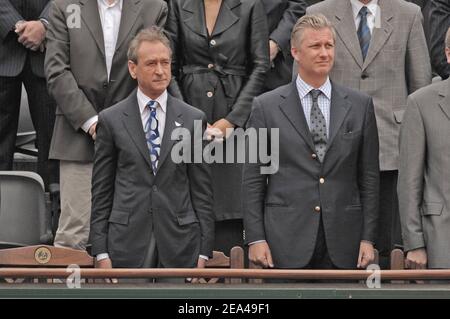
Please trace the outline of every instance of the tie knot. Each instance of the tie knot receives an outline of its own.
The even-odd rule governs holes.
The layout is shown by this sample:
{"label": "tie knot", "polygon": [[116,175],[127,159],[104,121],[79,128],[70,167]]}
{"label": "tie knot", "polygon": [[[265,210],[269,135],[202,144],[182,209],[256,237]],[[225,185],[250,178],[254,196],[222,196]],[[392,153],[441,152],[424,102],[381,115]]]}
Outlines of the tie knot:
{"label": "tie knot", "polygon": [[316,102],[318,98],[321,93],[321,91],[316,89],[314,89],[310,91],[311,97],[312,95],[313,102]]}
{"label": "tie knot", "polygon": [[360,9],[359,14],[360,16],[365,17],[367,16],[368,12],[368,8],[365,6],[364,6]]}
{"label": "tie knot", "polygon": [[147,103],[147,107],[151,110],[155,110],[157,106],[157,102],[152,100],[151,100]]}

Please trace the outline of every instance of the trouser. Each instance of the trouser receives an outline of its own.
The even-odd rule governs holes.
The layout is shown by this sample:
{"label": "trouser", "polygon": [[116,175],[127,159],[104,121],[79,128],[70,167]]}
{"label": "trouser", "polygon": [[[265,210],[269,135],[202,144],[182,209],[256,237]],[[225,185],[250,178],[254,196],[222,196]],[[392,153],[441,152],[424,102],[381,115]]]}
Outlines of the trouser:
{"label": "trouser", "polygon": [[91,208],[91,184],[93,163],[83,162],[68,161],[60,160],[60,181],[61,203],[61,213],[57,232],[55,237],[54,246],[68,247],[81,250],[85,250],[88,242],[90,226]]}
{"label": "trouser", "polygon": [[36,145],[38,152],[37,171],[43,179],[47,190],[50,183],[58,183],[58,161],[48,159],[49,150],[55,119],[55,110],[56,106],[54,101],[48,94],[45,78],[37,77],[31,70],[31,66],[28,58],[23,70],[18,76],[12,77],[0,77],[0,170],[11,170],[13,166],[14,153],[19,120],[22,86],[24,85],[27,93],[31,118],[36,132]]}

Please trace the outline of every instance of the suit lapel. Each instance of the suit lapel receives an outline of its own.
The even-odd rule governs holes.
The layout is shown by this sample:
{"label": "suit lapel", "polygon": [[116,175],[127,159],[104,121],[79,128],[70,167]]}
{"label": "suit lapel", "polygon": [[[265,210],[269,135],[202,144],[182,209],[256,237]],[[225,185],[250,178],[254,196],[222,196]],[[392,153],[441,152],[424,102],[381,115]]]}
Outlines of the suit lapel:
{"label": "suit lapel", "polygon": [[361,50],[356,30],[353,14],[351,3],[350,1],[342,1],[343,3],[336,9],[335,20],[335,27],[337,34],[341,39],[343,43],[351,54],[358,65],[362,68],[363,64],[363,59]]}
{"label": "suit lapel", "polygon": [[442,110],[450,121],[450,93],[449,95],[450,89],[450,80],[448,79],[444,81],[443,81],[439,91],[439,99],[438,103]]}
{"label": "suit lapel", "polygon": [[223,0],[212,35],[210,36],[212,37],[216,36],[222,33],[228,29],[237,22],[239,18],[232,10],[241,4],[241,0]]}
{"label": "suit lapel", "polygon": [[185,0],[182,9],[183,11],[181,19],[187,26],[190,30],[206,38],[207,38],[206,25],[204,8],[203,1],[189,0]]}
{"label": "suit lapel", "polygon": [[337,86],[333,84],[331,99],[330,112],[330,131],[329,138],[327,144],[327,151],[329,150],[339,130],[342,125],[347,114],[351,107],[347,99],[347,95],[342,93]]}
{"label": "suit lapel", "polygon": [[95,41],[99,49],[103,56],[105,56],[104,41],[103,34],[97,1],[95,0],[80,0],[80,4],[82,7],[81,12],[81,16],[91,34]]}
{"label": "suit lapel", "polygon": [[[375,26],[373,30],[372,37],[366,58],[363,65],[363,70],[367,68],[376,56],[380,51],[386,42],[389,38],[393,31],[393,27],[390,23],[390,21],[393,17],[392,9],[391,0],[379,0],[379,6],[380,12],[378,12],[378,16],[375,20]],[[381,24],[379,28],[377,26],[377,19]]]}
{"label": "suit lapel", "polygon": [[141,0],[125,0],[123,2],[122,13],[119,31],[118,37],[116,45],[116,51],[122,45],[132,29],[137,20],[138,16],[139,8],[138,6]]}
{"label": "suit lapel", "polygon": [[162,143],[161,144],[161,151],[157,171],[161,168],[167,157],[170,152],[175,141],[171,139],[171,135],[174,129],[177,127],[175,123],[176,122],[182,125],[183,124],[182,113],[175,102],[173,98],[169,95],[168,96],[166,112],[166,119],[165,126]]}
{"label": "suit lapel", "polygon": [[134,90],[132,94],[127,98],[128,106],[127,110],[123,112],[124,116],[123,121],[125,128],[128,133],[133,141],[139,152],[144,158],[150,168],[152,167],[150,159],[149,149],[148,149],[142,123],[141,115],[139,109],[137,98],[137,90]]}
{"label": "suit lapel", "polygon": [[315,148],[313,142],[305,117],[302,105],[299,97],[298,92],[295,81],[293,81],[290,89],[285,97],[285,99],[279,106],[281,111],[310,148],[315,152]]}

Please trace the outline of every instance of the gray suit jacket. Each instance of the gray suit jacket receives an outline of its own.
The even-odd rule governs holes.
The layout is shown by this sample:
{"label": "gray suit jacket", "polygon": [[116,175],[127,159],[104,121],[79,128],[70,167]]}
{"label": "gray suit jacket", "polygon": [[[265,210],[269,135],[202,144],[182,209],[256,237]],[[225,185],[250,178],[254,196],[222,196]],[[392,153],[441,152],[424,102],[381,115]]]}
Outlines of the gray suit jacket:
{"label": "gray suit jacket", "polygon": [[[260,128],[279,128],[279,171],[272,175],[260,175],[261,163],[244,165],[243,182],[244,218],[247,244],[259,240],[266,240],[270,247],[275,266],[279,268],[302,268],[308,264],[314,251],[320,219],[320,215],[315,209],[316,205],[321,208],[327,246],[330,257],[334,265],[340,268],[356,268],[360,242],[362,240],[375,241],[378,215],[379,170],[378,155],[378,137],[372,99],[366,95],[343,87],[333,83],[330,119],[330,134],[326,155],[322,164],[314,157],[315,149],[301,104],[295,82],[255,98],[249,122],[249,127]],[[324,179],[322,184],[320,178]]]}
{"label": "gray suit jacket", "polygon": [[[50,151],[50,158],[73,161],[93,161],[94,147],[91,137],[82,130],[81,126],[89,119],[105,108],[118,102],[127,97],[136,86],[136,82],[129,75],[127,64],[127,53],[129,42],[141,29],[153,25],[164,26],[167,14],[167,4],[161,0],[131,0],[123,1],[121,23],[109,81],[108,80],[105,58],[103,33],[98,9],[97,0],[55,0],[51,6],[49,19],[50,25],[47,35],[47,50],[45,64],[45,69],[48,82],[49,92],[57,102],[56,119]],[[67,22],[74,23],[74,5],[79,6],[81,15],[80,27],[68,27]]]}
{"label": "gray suit jacket", "polygon": [[32,51],[25,48],[22,44],[17,41],[19,37],[13,32],[16,23],[20,20],[37,20],[41,18],[48,19],[48,12],[51,1],[47,0],[2,0],[0,7],[0,76],[9,77],[13,77],[20,74],[28,56],[30,60],[31,70],[35,76],[44,77],[44,53],[37,51]]}
{"label": "gray suit jacket", "polygon": [[335,65],[331,74],[331,79],[335,82],[368,94],[373,98],[378,127],[380,146],[380,170],[396,170],[398,166],[398,142],[400,126],[406,105],[407,96],[416,90],[431,83],[431,72],[430,61],[422,24],[422,15],[420,9],[417,5],[401,0],[379,0],[381,24],[381,28],[374,28],[371,42],[367,56],[364,62],[358,39],[350,0],[327,0],[307,8],[307,13],[322,13],[334,24],[337,33]]}
{"label": "gray suit jacket", "polygon": [[101,112],[99,118],[94,160],[92,192],[92,215],[91,230],[92,254],[109,253],[114,267],[141,267],[150,242],[150,236],[154,231],[159,262],[164,267],[195,267],[200,254],[212,257],[214,237],[214,217],[212,209],[212,198],[210,168],[205,164],[174,163],[171,158],[171,151],[174,144],[181,141],[171,139],[172,130],[176,128],[175,121],[179,123],[193,135],[195,119],[206,125],[206,116],[200,111],[169,95],[167,105],[166,121],[157,173],[153,174],[135,90],[129,97],[116,105]]}
{"label": "gray suit jacket", "polygon": [[403,240],[406,251],[425,247],[428,253],[428,268],[450,268],[450,138],[450,80],[445,80],[431,85],[416,92],[409,97],[408,106],[401,129],[400,150],[400,162],[398,188],[399,203]]}

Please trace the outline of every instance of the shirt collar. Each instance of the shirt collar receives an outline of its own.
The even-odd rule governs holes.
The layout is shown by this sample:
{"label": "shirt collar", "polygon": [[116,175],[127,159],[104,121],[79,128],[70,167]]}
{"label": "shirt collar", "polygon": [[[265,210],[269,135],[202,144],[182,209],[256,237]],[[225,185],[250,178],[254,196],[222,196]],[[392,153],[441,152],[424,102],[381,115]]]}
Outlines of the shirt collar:
{"label": "shirt collar", "polygon": [[[137,97],[141,116],[145,110],[146,106],[151,99],[152,101],[152,99],[148,97],[138,88],[137,91]],[[154,99],[158,104],[163,112],[166,113],[168,94],[166,89],[158,98]]]}
{"label": "shirt collar", "polygon": [[371,15],[376,16],[378,8],[378,0],[374,0],[370,1],[367,5],[365,5],[361,2],[358,0],[349,0],[351,1],[354,19],[356,19],[357,18],[360,11],[363,6],[366,6],[368,10]]}
{"label": "shirt collar", "polygon": [[[315,89],[315,88],[308,84],[298,75],[297,78],[296,83],[300,98],[301,99],[305,98],[309,93],[311,90]],[[324,84],[320,87],[317,89],[319,90],[329,99],[327,100],[331,100],[331,96],[332,86],[329,77],[327,77],[327,79]]]}
{"label": "shirt collar", "polygon": [[118,5],[119,10],[122,10],[123,0],[115,0],[112,5],[108,4],[107,0],[98,0],[98,3],[104,7],[107,8],[112,8]]}

